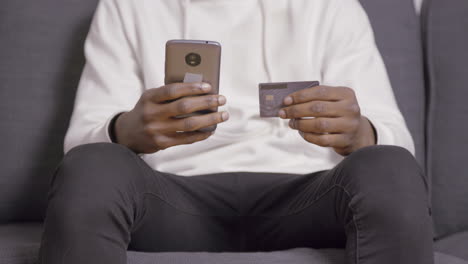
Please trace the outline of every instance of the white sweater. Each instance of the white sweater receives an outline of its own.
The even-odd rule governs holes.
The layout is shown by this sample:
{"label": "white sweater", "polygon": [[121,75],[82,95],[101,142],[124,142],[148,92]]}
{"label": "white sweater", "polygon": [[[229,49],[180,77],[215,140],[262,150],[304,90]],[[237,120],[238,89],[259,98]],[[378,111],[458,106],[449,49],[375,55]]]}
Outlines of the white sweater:
{"label": "white sweater", "polygon": [[286,120],[259,118],[258,83],[288,81],[319,81],[324,85],[352,87],[355,91],[363,114],[370,119],[377,131],[378,144],[397,145],[414,152],[413,142],[395,100],[383,61],[376,47],[372,30],[366,15],[358,0],[100,0],[85,47],[87,61],[78,90],[73,116],[65,141],[65,152],[80,144],[99,142],[110,142],[108,131],[109,121],[118,113],[131,110],[144,90],[162,86],[164,81],[165,42],[171,39],[198,39],[219,41],[223,47],[220,88],[220,93],[227,97],[228,104],[220,109],[230,112],[230,121],[219,125],[215,134],[207,140],[193,144],[173,147],[156,153],[141,156],[155,170],[188,176],[212,173],[241,171],[289,173],[303,174],[332,168],[344,158],[331,149],[317,146],[307,142],[296,131],[289,128]]}

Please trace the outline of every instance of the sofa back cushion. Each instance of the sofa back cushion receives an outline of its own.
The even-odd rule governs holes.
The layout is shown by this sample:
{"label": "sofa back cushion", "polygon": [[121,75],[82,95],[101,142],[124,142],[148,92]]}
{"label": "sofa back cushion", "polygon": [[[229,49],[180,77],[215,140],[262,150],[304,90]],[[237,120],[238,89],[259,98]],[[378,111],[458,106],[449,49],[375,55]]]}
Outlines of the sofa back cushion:
{"label": "sofa back cushion", "polygon": [[366,10],[371,21],[375,34],[377,44],[382,55],[388,71],[395,95],[401,111],[404,116],[415,143],[417,159],[423,169],[425,165],[425,93],[424,78],[423,55],[421,40],[420,21],[415,9],[413,0],[361,0],[362,5]]}
{"label": "sofa back cushion", "polygon": [[[82,53],[82,48],[93,12],[98,0],[2,0],[0,4],[0,35],[2,39],[0,51],[0,136],[5,142],[0,150],[0,222],[18,220],[37,220],[42,218],[45,210],[48,185],[55,167],[62,157],[62,143],[72,109],[75,92],[84,61]],[[411,0],[362,0],[363,5],[369,15],[376,33],[377,42],[385,60],[398,101],[416,142],[418,157],[422,164],[424,149],[423,116],[424,104],[419,27]]]}
{"label": "sofa back cushion", "polygon": [[468,19],[468,0],[426,0],[423,10],[424,34],[425,38],[429,88],[428,125],[428,170],[433,180],[433,212],[436,234],[439,237],[463,230],[468,230],[468,168],[465,163],[468,159]]}
{"label": "sofa back cushion", "polygon": [[1,0],[0,5],[0,137],[2,141],[0,152],[0,222],[19,220],[37,220],[42,218],[45,209],[48,186],[51,176],[63,153],[62,143],[72,109],[75,92],[84,61],[82,53],[82,47],[97,0]]}

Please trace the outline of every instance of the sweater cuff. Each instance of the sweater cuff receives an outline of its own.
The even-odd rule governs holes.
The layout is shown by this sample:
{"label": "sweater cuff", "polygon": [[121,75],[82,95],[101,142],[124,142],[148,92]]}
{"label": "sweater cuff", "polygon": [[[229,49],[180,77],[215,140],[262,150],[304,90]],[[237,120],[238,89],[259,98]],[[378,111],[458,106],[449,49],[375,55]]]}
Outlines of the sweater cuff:
{"label": "sweater cuff", "polygon": [[376,141],[376,145],[394,145],[393,135],[391,130],[377,121],[373,120],[374,119],[367,116],[366,117],[369,121],[375,132]]}
{"label": "sweater cuff", "polygon": [[119,116],[123,114],[123,112],[122,112],[115,114],[110,120],[107,125],[107,136],[111,143],[118,143],[117,140],[115,130],[115,125],[117,120]]}
{"label": "sweater cuff", "polygon": [[111,118],[108,119],[104,127],[105,127],[105,134],[106,142],[109,143],[117,143],[115,135],[115,123],[117,119],[123,112],[120,112],[113,114]]}

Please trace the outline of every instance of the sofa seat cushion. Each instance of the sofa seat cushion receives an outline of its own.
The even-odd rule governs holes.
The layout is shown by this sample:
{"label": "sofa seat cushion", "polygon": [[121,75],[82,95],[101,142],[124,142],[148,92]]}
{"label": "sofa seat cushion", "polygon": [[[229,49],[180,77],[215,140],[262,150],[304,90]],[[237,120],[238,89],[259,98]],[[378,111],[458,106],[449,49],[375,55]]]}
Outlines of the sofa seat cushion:
{"label": "sofa seat cushion", "polygon": [[468,261],[468,229],[467,231],[458,233],[442,239],[436,242],[435,247],[436,250],[442,252],[446,254],[448,254],[464,259]]}
{"label": "sofa seat cushion", "polygon": [[427,134],[428,172],[432,180],[432,193],[433,215],[437,239],[468,229],[468,171],[465,165],[468,155],[465,150],[468,145],[468,125],[467,121],[468,107],[466,100],[468,96],[468,63],[468,33],[468,0],[426,0],[423,15],[429,83],[428,127]]}
{"label": "sofa seat cushion", "polygon": [[20,223],[22,224],[6,224],[0,225],[0,263],[5,264],[35,264],[37,257],[38,249],[40,242],[42,230],[42,224]]}
{"label": "sofa seat cushion", "polygon": [[316,250],[305,248],[300,248],[283,251],[247,253],[209,253],[205,252],[195,253],[145,253],[129,252],[128,257],[128,264],[152,264],[156,263],[167,264],[197,264],[208,263],[231,264],[282,264],[286,263],[291,264],[344,264],[344,250],[333,249],[321,250]]}
{"label": "sofa seat cushion", "polygon": [[[231,264],[281,264],[285,263],[292,264],[344,264],[345,256],[344,250],[338,249],[329,249],[317,250],[305,248],[301,248],[283,251],[269,252],[243,253],[208,253],[204,252],[194,253],[152,253],[128,252],[128,264],[203,264],[208,263]],[[19,223],[17,224],[6,224],[0,225],[0,263],[5,264],[36,264],[42,229],[41,223]],[[435,253],[436,264],[468,264],[468,262],[459,258],[440,253]],[[468,238],[468,233],[463,237]],[[447,244],[448,247],[453,244]],[[454,242],[461,240],[454,240]]]}
{"label": "sofa seat cushion", "polygon": [[[312,263],[323,264],[340,264],[344,263],[344,251],[335,249],[321,250],[303,249],[286,250],[288,251],[249,253],[208,253],[204,252],[196,253],[152,253],[128,252],[128,264],[181,264],[216,263],[229,264],[256,263],[260,264],[264,263],[273,264],[277,263],[306,264]],[[35,264],[41,239],[42,227],[41,223],[19,223],[17,224],[8,224],[0,225],[0,263],[5,264]]]}

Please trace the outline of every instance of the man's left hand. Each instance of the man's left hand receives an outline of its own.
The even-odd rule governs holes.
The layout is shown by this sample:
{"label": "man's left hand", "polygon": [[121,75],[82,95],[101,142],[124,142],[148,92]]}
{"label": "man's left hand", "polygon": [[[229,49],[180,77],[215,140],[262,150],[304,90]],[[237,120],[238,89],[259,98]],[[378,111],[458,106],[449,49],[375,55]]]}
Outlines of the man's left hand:
{"label": "man's left hand", "polygon": [[286,97],[283,103],[286,107],[279,111],[280,117],[284,119],[290,119],[289,126],[293,129],[298,130],[302,137],[310,143],[325,147],[331,147],[338,153],[345,156],[360,148],[376,144],[376,136],[373,128],[369,120],[365,117],[361,115],[360,108],[353,90],[346,87],[317,86],[296,92]]}

